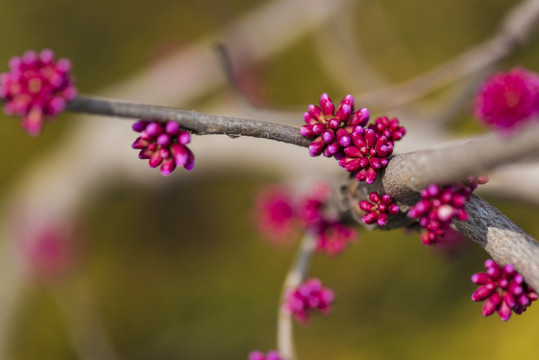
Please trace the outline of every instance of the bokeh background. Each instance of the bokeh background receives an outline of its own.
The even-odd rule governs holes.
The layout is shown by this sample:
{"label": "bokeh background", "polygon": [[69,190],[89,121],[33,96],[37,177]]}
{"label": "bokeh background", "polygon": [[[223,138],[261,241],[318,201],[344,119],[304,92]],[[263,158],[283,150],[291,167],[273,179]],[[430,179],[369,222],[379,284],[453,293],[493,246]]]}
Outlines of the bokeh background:
{"label": "bokeh background", "polygon": [[[281,286],[295,247],[275,247],[263,239],[253,226],[253,195],[262,184],[283,181],[302,189],[315,180],[330,178],[336,185],[347,177],[325,159],[310,159],[306,150],[285,144],[220,137],[193,138],[195,170],[188,174],[179,169],[167,179],[148,167],[129,146],[136,136],[128,131],[132,121],[63,114],[36,139],[20,130],[19,121],[1,114],[0,119],[0,197],[3,230],[0,293],[0,358],[9,360],[58,359],[245,359],[251,349],[275,349],[275,324]],[[400,82],[436,66],[493,34],[504,14],[517,2],[511,0],[371,1],[341,1],[337,12],[330,1],[192,0],[68,1],[0,0],[0,69],[6,69],[9,58],[30,49],[50,48],[73,61],[79,92],[212,112],[250,116],[225,81],[211,47],[216,40],[228,45],[246,95],[276,112],[267,116],[290,123],[299,127],[303,119],[287,117],[291,110],[299,113],[325,91],[337,99],[349,93],[380,87],[375,73],[357,74],[358,69],[345,66],[348,52],[326,43],[336,31],[354,45],[356,52],[388,82]],[[468,277],[481,270],[487,255],[474,243],[452,258],[422,246],[417,235],[402,231],[370,232],[360,229],[360,240],[339,258],[315,257],[311,272],[334,290],[338,297],[331,316],[315,318],[309,327],[296,327],[298,351],[301,359],[479,359],[538,358],[539,312],[536,305],[505,323],[495,316],[482,318],[480,305],[469,300],[474,288]],[[71,242],[59,270],[40,275],[32,270],[20,244],[46,227],[63,234]],[[539,237],[538,206],[490,194],[486,198],[533,236]],[[448,138],[486,132],[471,118],[467,102],[443,128]],[[520,64],[538,72],[539,46],[534,38],[501,65],[504,69]],[[264,30],[247,31],[244,24],[257,24],[254,13],[270,19]],[[440,93],[429,97],[428,106],[436,106]],[[343,82],[364,77],[346,89]],[[407,125],[406,112],[394,112]],[[281,28],[292,29],[287,33],[276,36]],[[171,76],[158,75],[165,67]]]}

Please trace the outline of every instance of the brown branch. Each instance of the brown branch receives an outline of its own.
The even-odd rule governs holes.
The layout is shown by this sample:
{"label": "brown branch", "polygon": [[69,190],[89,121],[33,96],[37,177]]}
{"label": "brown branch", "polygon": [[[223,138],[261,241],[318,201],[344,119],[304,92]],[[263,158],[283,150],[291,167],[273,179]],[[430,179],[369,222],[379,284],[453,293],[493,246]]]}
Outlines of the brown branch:
{"label": "brown branch", "polygon": [[398,199],[407,203],[406,198],[412,195],[431,184],[448,184],[461,181],[472,175],[477,175],[501,165],[522,159],[526,155],[539,151],[539,125],[528,127],[511,137],[504,137],[495,133],[490,133],[481,137],[470,143],[451,146],[439,149],[419,151],[395,156],[391,160],[381,178],[381,182],[385,192]]}
{"label": "brown branch", "polygon": [[[517,160],[526,155],[539,151],[539,127],[532,126],[511,137],[502,137],[494,133],[486,135],[470,143],[433,150],[421,151],[393,156],[388,166],[374,185],[404,205],[403,209],[417,201],[417,192],[432,183],[445,184],[461,181],[470,175],[481,173],[502,164]],[[69,110],[112,116],[154,119],[164,121],[179,121],[183,127],[197,134],[225,134],[231,136],[250,136],[271,139],[308,147],[309,141],[301,136],[297,128],[255,120],[213,115],[171,108],[130,103],[93,98],[79,97],[67,105]],[[468,209],[470,221],[454,225],[481,245],[496,260],[502,263],[512,262],[523,275],[533,288],[539,288],[539,252],[537,243],[516,225],[487,203],[475,197]],[[401,217],[402,225],[410,220]]]}
{"label": "brown branch", "polygon": [[484,200],[472,194],[471,200],[466,204],[466,209],[469,214],[470,218],[467,222],[457,221],[452,222],[455,228],[483,247],[491,256],[497,262],[503,264],[512,263],[515,267],[524,277],[530,286],[535,289],[539,289],[539,244],[535,239],[525,232],[497,209]]}
{"label": "brown branch", "polygon": [[415,78],[382,90],[358,96],[357,101],[371,106],[382,106],[386,108],[395,107],[418,99],[432,91],[487,68],[499,62],[511,54],[533,36],[539,17],[539,0],[527,0],[515,6],[502,21],[497,32],[490,38],[432,70]]}
{"label": "brown branch", "polygon": [[302,136],[297,128],[257,120],[207,114],[193,111],[189,111],[168,107],[132,103],[91,97],[80,96],[68,103],[67,107],[70,111],[101,115],[139,119],[150,119],[160,121],[176,121],[180,123],[182,128],[189,130],[198,135],[221,134],[233,137],[240,136],[246,136],[269,139],[306,147],[310,144],[310,141]]}

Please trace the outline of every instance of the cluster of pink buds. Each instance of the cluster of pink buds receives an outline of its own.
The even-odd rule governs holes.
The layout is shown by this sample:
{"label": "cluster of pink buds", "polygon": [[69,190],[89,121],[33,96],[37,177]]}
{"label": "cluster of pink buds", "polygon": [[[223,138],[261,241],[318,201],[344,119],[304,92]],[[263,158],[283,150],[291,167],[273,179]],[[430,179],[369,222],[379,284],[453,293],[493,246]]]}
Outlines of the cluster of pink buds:
{"label": "cluster of pink buds", "polygon": [[466,184],[462,183],[446,186],[440,186],[432,184],[421,191],[421,200],[413,206],[409,212],[410,217],[419,219],[419,224],[425,229],[421,234],[421,241],[426,245],[436,244],[449,228],[453,218],[463,221],[468,220],[468,215],[465,209],[465,204],[470,198],[472,192],[477,186],[477,182]]}
{"label": "cluster of pink buds", "polygon": [[386,167],[388,163],[388,157],[393,153],[393,143],[384,136],[371,129],[359,128],[351,134],[352,144],[344,149],[345,156],[339,160],[339,165],[345,168],[346,171],[351,172],[357,171],[355,178],[359,181],[364,181],[369,184],[373,184],[377,177],[377,171]]}
{"label": "cluster of pink buds", "polygon": [[259,351],[254,351],[249,354],[248,360],[283,360],[277,351],[273,350],[265,354],[263,352]]}
{"label": "cluster of pink buds", "polygon": [[282,186],[270,186],[260,190],[256,196],[255,203],[255,219],[259,232],[275,244],[282,244],[288,239],[292,238],[297,232],[298,222],[296,211],[293,202],[292,196],[288,190]]}
{"label": "cluster of pink buds", "polygon": [[507,264],[501,267],[494,261],[490,259],[485,261],[486,272],[473,274],[470,281],[480,286],[472,295],[472,301],[485,301],[482,312],[484,316],[488,316],[497,311],[500,317],[503,321],[507,321],[513,312],[519,315],[538,298],[538,294],[526,284],[522,275],[515,270],[512,264]]}
{"label": "cluster of pink buds", "polygon": [[317,237],[316,250],[320,252],[324,252],[330,256],[334,256],[338,255],[348,248],[349,244],[353,242],[357,239],[357,234],[355,230],[345,225],[338,219],[326,213],[325,209],[331,193],[327,187],[319,187],[305,197],[299,211],[299,215],[302,222],[307,229]]}
{"label": "cluster of pink buds", "polygon": [[327,157],[334,157],[339,160],[344,155],[342,149],[350,144],[350,135],[355,127],[361,127],[365,126],[369,119],[369,109],[363,108],[354,113],[354,100],[352,95],[348,95],[344,97],[336,111],[333,103],[328,94],[324,93],[320,99],[320,106],[312,105],[308,105],[308,112],[304,112],[304,118],[306,125],[302,126],[300,131],[303,136],[314,139],[309,148],[310,156],[317,156],[321,154]]}
{"label": "cluster of pink buds", "polygon": [[285,244],[297,234],[297,230],[301,227],[316,237],[316,250],[332,256],[336,256],[346,250],[350,244],[357,239],[357,234],[354,229],[343,224],[336,214],[332,214],[328,209],[328,204],[332,195],[331,187],[321,184],[299,201],[295,201],[288,190],[279,186],[272,186],[260,191],[256,198],[255,207],[255,218],[259,232],[274,244],[281,245]]}
{"label": "cluster of pink buds", "polygon": [[300,322],[307,322],[312,311],[316,309],[320,310],[323,314],[327,314],[331,311],[330,307],[334,299],[334,294],[332,290],[328,288],[324,288],[320,280],[315,278],[313,278],[306,281],[296,288],[294,289],[290,289],[285,295],[285,299],[283,305],[283,310],[285,313],[293,315],[296,320]]}
{"label": "cluster of pink buds", "polygon": [[513,69],[507,73],[497,73],[490,76],[482,85],[475,99],[475,116],[486,124],[491,125],[496,129],[507,132],[512,130],[533,117],[539,114],[539,75],[520,67]]}
{"label": "cluster of pink buds", "polygon": [[393,143],[401,139],[406,133],[406,129],[399,124],[399,120],[396,118],[389,119],[387,116],[383,116],[376,119],[374,124],[370,124],[368,128],[373,130],[380,135],[385,136],[387,140]]}
{"label": "cluster of pink buds", "polygon": [[149,163],[150,167],[154,168],[161,165],[160,171],[162,175],[166,176],[170,175],[177,166],[182,166],[189,171],[193,169],[194,165],[194,155],[186,145],[190,143],[190,133],[186,131],[181,131],[179,123],[172,121],[166,123],[153,121],[140,120],[133,124],[133,130],[140,133],[140,135],[131,146],[135,149],[140,149],[139,159],[149,159]]}
{"label": "cluster of pink buds", "polygon": [[377,118],[374,123],[366,127],[370,117],[370,112],[366,107],[354,112],[354,101],[351,95],[345,96],[335,113],[335,107],[328,95],[324,92],[320,99],[320,106],[309,105],[308,112],[304,113],[304,119],[307,125],[303,126],[300,131],[303,136],[314,139],[309,148],[310,156],[317,156],[323,154],[328,157],[332,156],[339,161],[339,165],[349,172],[356,172],[355,177],[358,181],[365,181],[371,185],[377,178],[377,171],[386,167],[388,163],[388,158],[393,152],[394,142],[401,139],[406,132],[405,128],[401,127],[397,118],[390,119],[386,117]]}
{"label": "cluster of pink buds", "polygon": [[392,198],[387,194],[385,194],[380,197],[378,193],[372,191],[369,196],[369,201],[364,200],[359,202],[359,206],[362,211],[368,212],[362,217],[362,221],[367,224],[372,224],[376,223],[380,226],[386,225],[388,220],[388,214],[392,215],[396,215],[399,211],[399,207],[394,203]]}
{"label": "cluster of pink buds", "polygon": [[45,49],[38,54],[34,51],[28,51],[21,57],[13,57],[9,63],[10,71],[0,74],[0,97],[6,101],[4,109],[7,115],[17,115],[22,117],[22,128],[33,136],[37,136],[41,131],[45,119],[50,121],[65,108],[66,102],[76,96],[77,91],[74,85],[74,78],[70,75],[71,64],[68,59],[54,60],[54,54],[51,50]]}

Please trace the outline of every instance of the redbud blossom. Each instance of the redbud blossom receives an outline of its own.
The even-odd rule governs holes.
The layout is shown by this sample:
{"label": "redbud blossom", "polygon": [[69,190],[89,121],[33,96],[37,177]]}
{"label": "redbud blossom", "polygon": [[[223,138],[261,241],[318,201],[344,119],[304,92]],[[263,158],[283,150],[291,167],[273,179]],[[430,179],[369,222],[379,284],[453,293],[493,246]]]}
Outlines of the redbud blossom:
{"label": "redbud blossom", "polygon": [[377,223],[379,227],[386,225],[388,220],[388,214],[392,215],[396,215],[399,211],[399,207],[394,203],[392,198],[388,194],[384,194],[380,197],[378,193],[372,191],[369,196],[369,201],[364,200],[359,202],[359,206],[362,211],[368,212],[362,217],[362,221],[367,224],[372,224]]}
{"label": "redbud blossom", "polygon": [[271,351],[270,351],[266,354],[260,351],[254,351],[249,354],[248,360],[283,360],[280,356],[278,352],[274,350],[273,350]]}
{"label": "redbud blossom", "polygon": [[386,167],[388,163],[388,157],[393,153],[393,142],[388,140],[385,136],[379,134],[375,131],[371,129],[365,129],[358,126],[351,135],[352,144],[344,149],[345,155],[339,161],[339,165],[343,167],[349,172],[357,172],[355,176],[356,180],[360,181],[364,181],[369,184],[373,184],[377,177],[377,171]]}
{"label": "redbud blossom", "polygon": [[507,264],[502,267],[490,259],[485,261],[486,272],[473,274],[470,281],[480,286],[472,295],[472,301],[485,301],[482,312],[484,316],[488,316],[497,311],[499,316],[503,321],[507,321],[510,317],[512,312],[518,315],[525,311],[530,304],[538,298],[538,294],[531,288],[527,284],[524,280],[523,276],[515,270],[513,264]]}
{"label": "redbud blossom", "polygon": [[132,143],[132,148],[141,150],[139,154],[139,159],[149,159],[149,165],[153,168],[160,166],[161,175],[166,176],[170,175],[177,166],[182,166],[189,171],[193,169],[194,165],[194,155],[187,146],[190,141],[190,133],[186,131],[181,131],[179,123],[173,121],[163,122],[140,120],[133,124],[133,130],[142,134]]}
{"label": "redbud blossom", "polygon": [[501,72],[491,75],[482,85],[475,99],[475,108],[474,112],[475,116],[486,124],[491,125],[496,129],[508,132],[528,120],[539,113],[539,75],[520,67],[517,67],[506,73]]}
{"label": "redbud blossom", "polygon": [[52,50],[45,49],[38,54],[34,51],[28,51],[21,57],[13,57],[9,63],[10,71],[0,74],[0,97],[6,101],[4,110],[7,115],[16,115],[22,118],[21,126],[32,136],[37,136],[41,131],[45,120],[52,121],[54,117],[64,110],[66,103],[77,95],[77,91],[74,85],[74,79],[70,72],[72,63],[67,59],[55,60]]}
{"label": "redbud blossom", "polygon": [[421,234],[421,241],[426,245],[434,244],[439,242],[440,238],[444,236],[445,232],[450,226],[453,219],[464,221],[468,220],[468,215],[465,209],[465,204],[470,198],[471,194],[478,184],[485,184],[489,179],[481,175],[477,180],[470,178],[465,183],[461,183],[453,185],[443,186],[432,184],[421,191],[421,200],[412,207],[408,215],[413,218],[418,218],[420,224],[424,229]]}
{"label": "redbud blossom", "polygon": [[271,186],[261,190],[257,195],[255,201],[255,218],[258,230],[265,237],[269,239],[272,243],[281,244],[296,235],[299,223],[294,206],[292,196],[284,186]]}
{"label": "redbud blossom", "polygon": [[320,280],[315,278],[311,278],[294,289],[290,289],[286,292],[282,310],[287,314],[291,314],[299,322],[307,322],[312,313],[316,310],[318,310],[324,314],[328,314],[331,310],[330,307],[334,300],[334,294],[332,290],[328,288],[324,288]]}
{"label": "redbud blossom", "polygon": [[309,152],[311,156],[317,156],[321,154],[327,157],[334,157],[339,160],[343,155],[342,149],[349,144],[351,131],[357,126],[362,127],[369,121],[369,113],[368,109],[364,108],[354,112],[354,100],[352,95],[348,95],[343,98],[337,109],[328,95],[329,94],[323,93],[320,99],[320,106],[312,105],[308,105],[308,111],[304,113],[304,118],[306,125],[302,126],[300,131],[303,136],[314,139],[309,148]]}

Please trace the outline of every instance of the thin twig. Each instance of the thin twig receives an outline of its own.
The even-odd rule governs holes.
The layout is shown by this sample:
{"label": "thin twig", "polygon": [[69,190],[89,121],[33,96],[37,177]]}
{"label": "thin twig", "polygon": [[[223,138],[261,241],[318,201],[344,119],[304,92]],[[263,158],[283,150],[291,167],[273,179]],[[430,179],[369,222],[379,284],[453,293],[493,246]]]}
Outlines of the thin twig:
{"label": "thin twig", "polygon": [[284,360],[297,360],[294,342],[292,316],[282,311],[282,301],[284,301],[286,293],[290,290],[297,287],[306,279],[312,255],[314,251],[316,242],[316,237],[312,234],[308,232],[304,237],[300,245],[298,252],[290,269],[286,276],[281,296],[281,302],[279,305],[278,313],[277,336],[277,345],[279,353]]}
{"label": "thin twig", "polygon": [[489,67],[510,55],[534,34],[534,30],[539,19],[539,0],[527,0],[515,6],[501,22],[498,32],[492,37],[428,72],[405,82],[377,91],[372,92],[359,96],[357,100],[361,103],[371,106],[382,106],[386,108],[395,107],[418,99],[428,93]]}
{"label": "thin twig", "polygon": [[68,103],[67,110],[92,114],[141,119],[150,119],[160,121],[178,121],[183,128],[189,130],[198,135],[221,134],[233,137],[238,136],[246,136],[269,139],[306,147],[310,144],[310,141],[302,136],[297,128],[258,120],[207,114],[193,111],[188,111],[174,108],[125,102],[92,97],[80,96]]}

